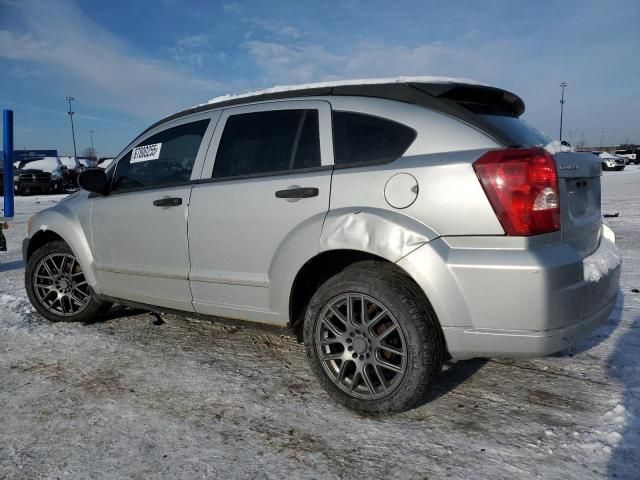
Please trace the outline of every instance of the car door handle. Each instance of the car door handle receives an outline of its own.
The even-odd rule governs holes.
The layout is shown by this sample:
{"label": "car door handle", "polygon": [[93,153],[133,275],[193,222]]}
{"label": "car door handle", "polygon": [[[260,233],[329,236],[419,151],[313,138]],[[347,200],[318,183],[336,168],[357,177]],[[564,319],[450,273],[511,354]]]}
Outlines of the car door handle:
{"label": "car door handle", "polygon": [[298,187],[282,190],[276,191],[275,194],[276,198],[294,199],[306,198],[318,196],[319,192],[319,189],[314,187]]}
{"label": "car door handle", "polygon": [[153,201],[153,205],[155,206],[162,207],[169,207],[178,206],[182,204],[182,198],[178,197],[166,197],[164,198],[158,199]]}

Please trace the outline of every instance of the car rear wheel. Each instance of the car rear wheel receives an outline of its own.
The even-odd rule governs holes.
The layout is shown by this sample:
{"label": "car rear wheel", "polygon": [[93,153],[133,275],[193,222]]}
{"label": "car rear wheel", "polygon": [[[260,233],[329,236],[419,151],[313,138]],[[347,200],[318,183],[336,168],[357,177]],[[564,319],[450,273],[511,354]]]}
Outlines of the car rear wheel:
{"label": "car rear wheel", "polygon": [[403,411],[413,407],[422,399],[440,371],[444,356],[444,341],[435,315],[427,301],[412,280],[394,266],[376,261],[368,261],[354,264],[322,285],[309,303],[305,317],[304,332],[305,347],[312,370],[332,398],[346,407],[364,414],[374,415]]}
{"label": "car rear wheel", "polygon": [[62,241],[55,241],[41,247],[28,259],[25,275],[25,285],[29,299],[36,310],[43,316],[51,321],[75,321],[86,322],[94,320],[104,313],[110,308],[110,304],[102,301],[95,297],[89,286],[77,259],[66,243]]}

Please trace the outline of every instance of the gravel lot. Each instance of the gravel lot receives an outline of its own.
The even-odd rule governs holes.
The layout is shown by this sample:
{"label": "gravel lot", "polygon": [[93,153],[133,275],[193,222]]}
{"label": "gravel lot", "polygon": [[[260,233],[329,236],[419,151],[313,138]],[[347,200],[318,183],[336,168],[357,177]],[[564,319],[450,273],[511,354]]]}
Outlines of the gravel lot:
{"label": "gravel lot", "polygon": [[142,478],[445,478],[565,478],[638,478],[640,463],[640,294],[631,291],[640,288],[640,168],[632,165],[623,171],[603,175],[603,213],[619,213],[619,217],[606,219],[617,234],[624,261],[620,296],[610,320],[580,345],[574,355],[527,361],[475,360],[448,364],[429,402],[412,412],[380,419],[363,418],[333,404],[311,376],[302,346],[286,335],[245,327],[233,327],[206,321],[115,308],[105,320],[94,324],[50,324],[33,311],[24,292],[20,245],[29,215],[57,201],[62,197],[17,197],[17,215],[8,232],[10,252],[0,255],[0,478]]}

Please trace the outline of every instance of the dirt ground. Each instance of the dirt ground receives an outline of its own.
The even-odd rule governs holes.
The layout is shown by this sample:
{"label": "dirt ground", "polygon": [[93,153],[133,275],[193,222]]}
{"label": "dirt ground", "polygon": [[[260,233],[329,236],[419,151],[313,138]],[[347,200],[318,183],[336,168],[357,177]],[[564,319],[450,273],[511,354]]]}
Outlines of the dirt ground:
{"label": "dirt ground", "polygon": [[640,308],[640,268],[640,167],[603,176],[603,213],[620,213],[607,221],[616,233],[624,264],[618,303],[608,322],[577,348],[573,355],[525,361],[475,360],[448,364],[434,392],[423,406],[407,413],[378,419],[364,418],[333,404],[311,375],[302,346],[291,337],[276,332],[117,308],[104,320],[94,324],[50,324],[31,308],[23,288],[23,266],[19,250],[29,214],[58,201],[60,197],[17,197],[17,216],[8,232],[10,251],[0,257],[0,478],[146,479],[251,478],[483,478],[502,479],[525,478],[638,478],[640,466]]}

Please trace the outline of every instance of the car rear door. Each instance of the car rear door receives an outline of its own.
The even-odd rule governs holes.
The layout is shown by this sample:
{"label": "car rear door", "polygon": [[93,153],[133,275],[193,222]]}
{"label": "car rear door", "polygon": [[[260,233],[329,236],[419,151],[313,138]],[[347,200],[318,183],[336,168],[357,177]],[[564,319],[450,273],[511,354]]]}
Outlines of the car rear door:
{"label": "car rear door", "polygon": [[191,295],[188,283],[189,260],[187,238],[187,219],[192,180],[199,177],[218,113],[189,116],[152,130],[122,155],[107,173],[113,177],[110,195],[93,197],[91,215],[91,234],[98,284],[102,293],[114,297],[171,308],[192,311]]}
{"label": "car rear door", "polygon": [[288,305],[289,291],[295,275],[307,260],[317,254],[322,225],[329,207],[330,190],[333,156],[331,137],[330,105],[326,102],[314,100],[291,100],[230,108],[223,111],[213,138],[201,180],[193,189],[189,214],[188,234],[191,266],[190,279],[194,310],[202,313],[275,324],[285,324],[288,320]]}

